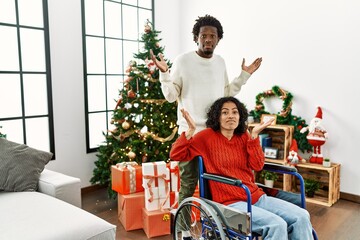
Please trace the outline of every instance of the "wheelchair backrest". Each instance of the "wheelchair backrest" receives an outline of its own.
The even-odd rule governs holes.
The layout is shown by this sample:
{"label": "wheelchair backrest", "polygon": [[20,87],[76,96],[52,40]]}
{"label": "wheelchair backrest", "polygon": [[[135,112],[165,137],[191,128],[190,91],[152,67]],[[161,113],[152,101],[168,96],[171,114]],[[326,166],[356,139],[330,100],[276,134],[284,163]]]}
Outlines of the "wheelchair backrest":
{"label": "wheelchair backrest", "polygon": [[202,174],[206,173],[206,169],[201,156],[198,156],[199,166],[199,181],[203,181],[198,183],[201,186],[199,190],[200,190],[200,197],[207,199],[212,200],[212,197],[208,182],[207,180],[202,178]]}

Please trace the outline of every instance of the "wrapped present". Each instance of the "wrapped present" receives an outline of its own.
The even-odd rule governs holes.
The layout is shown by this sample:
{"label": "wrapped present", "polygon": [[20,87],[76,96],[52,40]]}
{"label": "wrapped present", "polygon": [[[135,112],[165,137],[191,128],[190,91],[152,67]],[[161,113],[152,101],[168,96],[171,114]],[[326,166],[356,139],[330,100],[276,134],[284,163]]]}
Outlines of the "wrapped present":
{"label": "wrapped present", "polygon": [[171,191],[179,192],[180,186],[180,173],[177,161],[170,161],[169,165],[170,171],[171,187]]}
{"label": "wrapped present", "polygon": [[170,193],[169,191],[170,187],[170,183],[166,183],[167,187],[158,187],[146,188],[145,191],[145,208],[149,211],[168,209],[170,208]]}
{"label": "wrapped present", "polygon": [[144,163],[142,166],[143,182],[143,186],[145,190],[145,207],[148,211],[152,211],[160,209],[166,209],[170,208],[170,170],[166,167],[166,163],[162,161],[158,162]]}
{"label": "wrapped present", "polygon": [[171,209],[175,209],[178,208],[178,202],[179,196],[179,192],[171,191],[170,194],[170,207]]}
{"label": "wrapped present", "polygon": [[111,170],[112,188],[115,191],[121,194],[127,194],[144,191],[142,184],[142,170],[141,166],[138,166],[136,162],[124,162],[116,164],[116,166],[111,166]]}
{"label": "wrapped present", "polygon": [[142,165],[143,185],[144,188],[159,187],[165,187],[170,180],[170,178],[169,169],[166,167],[166,163],[162,161],[158,162],[143,163]]}
{"label": "wrapped present", "polygon": [[118,217],[125,230],[128,231],[137,229],[141,229],[143,227],[142,210],[144,207],[144,192],[140,192],[138,193],[128,194],[126,195],[118,194]]}
{"label": "wrapped present", "polygon": [[170,225],[171,227],[171,216],[169,211],[155,210],[157,211],[147,211],[144,207],[142,211],[143,223],[143,229],[147,236],[149,238],[166,235],[170,234],[171,232]]}

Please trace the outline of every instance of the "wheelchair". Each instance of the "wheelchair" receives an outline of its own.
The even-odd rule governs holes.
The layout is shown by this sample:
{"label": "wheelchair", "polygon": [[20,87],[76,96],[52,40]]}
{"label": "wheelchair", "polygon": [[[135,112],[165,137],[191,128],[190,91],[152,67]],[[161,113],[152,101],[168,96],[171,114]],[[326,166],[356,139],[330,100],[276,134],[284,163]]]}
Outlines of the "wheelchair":
{"label": "wheelchair", "polygon": [[[178,240],[182,239],[181,234],[181,230],[190,230],[192,239],[201,240],[220,240],[261,239],[260,235],[252,231],[251,222],[252,209],[251,200],[251,194],[248,188],[241,180],[213,174],[206,173],[202,157],[199,156],[199,184],[200,198],[190,197],[183,200],[180,204],[175,214],[172,228],[173,239]],[[211,200],[211,194],[208,187],[208,181],[217,181],[226,184],[230,184],[240,188],[247,194],[247,211],[243,212],[225,205],[217,203]],[[266,162],[262,170],[266,170],[282,174],[289,174],[296,177],[300,183],[300,207],[306,208],[304,181],[302,177],[297,171],[296,167],[290,167]],[[184,214],[192,217],[190,222],[184,220]],[[318,240],[315,230],[313,229],[312,233],[314,240]]]}

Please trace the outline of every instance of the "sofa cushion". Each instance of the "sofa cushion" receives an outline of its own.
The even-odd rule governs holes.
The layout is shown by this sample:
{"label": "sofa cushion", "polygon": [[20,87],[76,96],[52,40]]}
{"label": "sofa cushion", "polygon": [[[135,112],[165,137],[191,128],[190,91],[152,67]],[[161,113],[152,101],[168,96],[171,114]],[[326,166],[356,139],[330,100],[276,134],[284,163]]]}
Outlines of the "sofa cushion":
{"label": "sofa cushion", "polygon": [[0,191],[18,192],[25,191],[35,191],[37,190],[40,174],[43,170],[46,164],[49,162],[53,155],[52,153],[39,150],[35,149],[23,144],[19,144],[5,139],[0,139]]}
{"label": "sofa cushion", "polygon": [[36,192],[0,192],[0,211],[1,215],[0,220],[0,239],[9,240],[61,240],[115,240],[116,226],[82,209],[58,199],[42,193]]}

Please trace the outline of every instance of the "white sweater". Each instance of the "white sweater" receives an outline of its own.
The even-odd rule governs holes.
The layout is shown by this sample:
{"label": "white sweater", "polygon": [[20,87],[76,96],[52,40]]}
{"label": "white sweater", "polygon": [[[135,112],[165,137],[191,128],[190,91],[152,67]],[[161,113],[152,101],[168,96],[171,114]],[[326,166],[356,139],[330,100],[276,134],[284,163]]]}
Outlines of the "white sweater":
{"label": "white sweater", "polygon": [[178,109],[177,113],[179,129],[179,134],[187,130],[188,126],[186,121],[181,114],[180,109],[183,108],[189,112],[196,124],[196,132],[205,129],[206,116],[208,109],[214,101],[221,97],[228,96],[234,96],[239,93],[242,85],[246,83],[247,79],[251,76],[248,72],[242,71],[239,77],[235,78],[230,84],[228,78],[224,59],[218,55],[213,54],[212,58],[202,58],[194,51],[180,55],[175,59],[171,69],[171,75],[168,71],[164,73],[160,73],[160,80],[163,93],[167,101],[171,102],[178,101]]}

